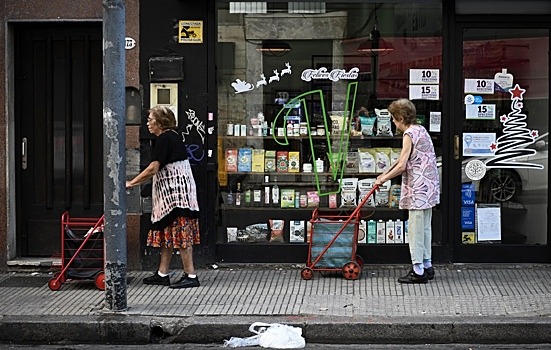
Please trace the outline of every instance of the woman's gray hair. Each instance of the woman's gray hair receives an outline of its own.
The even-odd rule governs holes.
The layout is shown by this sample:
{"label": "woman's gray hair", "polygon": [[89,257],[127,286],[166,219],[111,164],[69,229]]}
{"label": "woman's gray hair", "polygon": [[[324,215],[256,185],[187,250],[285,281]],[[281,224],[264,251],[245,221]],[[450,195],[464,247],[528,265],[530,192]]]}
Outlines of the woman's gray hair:
{"label": "woman's gray hair", "polygon": [[414,104],[410,100],[405,98],[401,98],[392,102],[389,106],[388,110],[393,116],[397,121],[401,121],[406,125],[416,124],[417,120],[416,115],[416,108]]}
{"label": "woman's gray hair", "polygon": [[159,125],[162,130],[170,129],[174,129],[173,130],[177,129],[177,125],[175,116],[172,110],[165,106],[158,105],[152,108],[148,111],[154,116],[156,121]]}

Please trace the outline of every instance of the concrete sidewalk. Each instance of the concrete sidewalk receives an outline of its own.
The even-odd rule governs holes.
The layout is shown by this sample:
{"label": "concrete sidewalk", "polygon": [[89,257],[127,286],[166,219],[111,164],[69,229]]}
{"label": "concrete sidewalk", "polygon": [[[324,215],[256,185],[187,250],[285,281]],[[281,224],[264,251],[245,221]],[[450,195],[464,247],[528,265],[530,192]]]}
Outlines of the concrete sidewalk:
{"label": "concrete sidewalk", "polygon": [[[505,343],[551,343],[551,265],[481,266],[459,265],[436,265],[436,279],[424,285],[401,285],[395,279],[407,272],[408,266],[364,266],[361,279],[354,281],[344,279],[340,273],[315,273],[312,280],[303,280],[300,275],[301,266],[287,265],[275,268],[264,265],[224,267],[199,271],[201,287],[187,290],[143,285],[141,280],[152,272],[128,272],[127,311],[111,312],[103,307],[104,293],[96,288],[92,280],[66,281],[57,292],[48,289],[48,280],[54,276],[46,273],[8,273],[0,276],[0,341],[20,343],[30,342],[51,343],[69,342],[84,343],[146,343],[155,342],[178,343],[221,343],[233,336],[245,337],[252,335],[247,329],[252,322],[282,323],[302,327],[307,343]],[[173,282],[179,278],[179,273],[172,276]]]}

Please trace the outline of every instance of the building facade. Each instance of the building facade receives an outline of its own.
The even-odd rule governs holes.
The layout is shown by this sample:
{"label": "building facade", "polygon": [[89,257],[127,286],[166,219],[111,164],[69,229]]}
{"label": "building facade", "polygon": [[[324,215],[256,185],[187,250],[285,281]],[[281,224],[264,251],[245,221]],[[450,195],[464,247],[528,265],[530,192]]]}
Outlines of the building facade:
{"label": "building facade", "polygon": [[[468,0],[394,1],[284,1],[254,2],[166,0],[161,5],[154,1],[126,1],[127,177],[134,176],[149,163],[149,152],[154,141],[146,129],[147,109],[160,103],[175,111],[199,187],[202,244],[194,252],[199,263],[216,261],[252,263],[305,262],[311,249],[307,242],[318,233],[309,223],[310,219],[347,218],[369,191],[377,174],[385,170],[398,155],[402,144],[386,110],[391,101],[404,97],[414,101],[419,122],[430,132],[437,154],[441,184],[440,204],[433,209],[433,259],[437,262],[468,262],[547,263],[551,261],[548,218],[549,198],[547,163],[549,114],[551,4],[547,1],[472,1]],[[74,216],[100,216],[103,209],[101,78],[102,66],[102,3],[11,1],[0,10],[4,21],[0,44],[4,49],[4,89],[0,95],[5,141],[0,148],[2,173],[0,235],[0,260],[6,267],[13,259],[50,258],[60,249],[60,215],[67,210]],[[400,179],[395,179],[368,198],[351,226],[358,254],[367,263],[408,263],[407,212],[398,208]],[[145,247],[150,205],[147,185],[128,193],[128,268],[145,269],[156,265],[155,251]]]}

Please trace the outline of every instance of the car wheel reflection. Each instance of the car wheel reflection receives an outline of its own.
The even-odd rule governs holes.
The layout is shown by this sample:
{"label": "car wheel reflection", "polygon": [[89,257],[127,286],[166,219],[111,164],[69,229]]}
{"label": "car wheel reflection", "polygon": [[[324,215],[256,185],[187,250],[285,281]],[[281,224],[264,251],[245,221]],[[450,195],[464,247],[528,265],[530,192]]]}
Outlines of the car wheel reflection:
{"label": "car wheel reflection", "polygon": [[489,172],[481,184],[481,195],[486,196],[486,199],[492,202],[501,202],[512,201],[516,199],[522,190],[521,180],[518,174],[511,170],[496,169]]}

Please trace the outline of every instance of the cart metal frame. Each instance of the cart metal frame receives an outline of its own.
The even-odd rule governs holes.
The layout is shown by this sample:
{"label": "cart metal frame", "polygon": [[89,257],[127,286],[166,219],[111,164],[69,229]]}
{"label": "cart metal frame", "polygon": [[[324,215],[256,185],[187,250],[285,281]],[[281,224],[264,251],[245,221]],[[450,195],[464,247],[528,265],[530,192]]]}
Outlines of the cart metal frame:
{"label": "cart metal frame", "polygon": [[[69,211],[65,211],[61,217],[61,271],[57,272],[54,276],[48,283],[49,288],[54,291],[60,290],[62,284],[68,280],[79,279],[90,279],[90,277],[83,277],[83,278],[71,276],[68,272],[69,269],[85,271],[93,273],[92,279],[93,279],[96,287],[101,290],[105,290],[105,275],[103,269],[105,256],[103,234],[104,216],[97,218],[70,217]],[[93,268],[89,268],[78,266],[75,262],[79,254],[90,253],[93,251],[97,252],[100,248],[96,247],[90,249],[90,244],[96,243],[101,240],[101,257],[84,258],[87,259],[97,261],[101,260],[102,269]],[[82,241],[76,250],[72,255],[68,254],[67,243],[68,239],[66,230],[72,230],[81,234],[85,232]],[[96,237],[98,232],[102,233],[100,238]]]}
{"label": "cart metal frame", "polygon": [[[315,209],[310,220],[311,226],[311,234],[308,243],[308,255],[306,267],[301,270],[301,277],[305,280],[309,280],[313,278],[314,271],[328,272],[331,271],[341,271],[345,279],[356,280],[361,276],[362,269],[364,262],[362,258],[356,254],[357,250],[357,245],[358,231],[361,218],[361,209],[368,200],[379,187],[375,185],[356,207],[351,214],[347,216],[339,215],[320,215],[318,207]],[[326,244],[321,237],[318,242],[317,235],[330,234],[328,231],[333,227],[341,226]],[[325,244],[321,251],[318,243]],[[316,233],[317,229],[325,232]]]}

